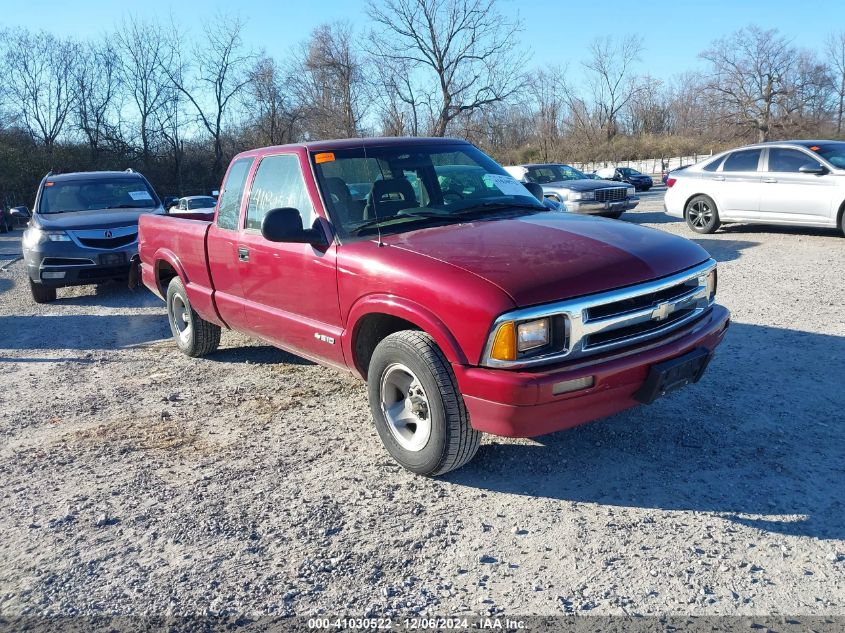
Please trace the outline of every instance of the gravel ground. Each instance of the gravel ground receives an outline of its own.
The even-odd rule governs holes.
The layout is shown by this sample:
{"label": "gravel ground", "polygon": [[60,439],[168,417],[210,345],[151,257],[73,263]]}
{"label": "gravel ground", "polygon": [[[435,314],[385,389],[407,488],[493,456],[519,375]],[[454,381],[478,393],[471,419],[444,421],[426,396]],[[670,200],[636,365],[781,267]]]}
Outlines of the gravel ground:
{"label": "gravel ground", "polygon": [[[354,379],[228,332],[219,352],[206,360],[179,355],[169,338],[163,305],[143,289],[133,292],[119,286],[64,290],[54,305],[37,306],[30,298],[21,261],[0,275],[0,615],[51,614],[414,614],[845,614],[845,390],[845,241],[833,232],[732,225],[716,235],[695,239],[720,261],[720,301],[733,311],[733,327],[703,381],[654,404],[579,428],[527,441],[487,437],[472,464],[439,480],[423,479],[401,470],[386,456],[370,421],[364,386]],[[659,189],[623,219],[690,237],[685,225],[662,215]],[[19,248],[20,233],[0,237],[0,257],[7,261]]]}

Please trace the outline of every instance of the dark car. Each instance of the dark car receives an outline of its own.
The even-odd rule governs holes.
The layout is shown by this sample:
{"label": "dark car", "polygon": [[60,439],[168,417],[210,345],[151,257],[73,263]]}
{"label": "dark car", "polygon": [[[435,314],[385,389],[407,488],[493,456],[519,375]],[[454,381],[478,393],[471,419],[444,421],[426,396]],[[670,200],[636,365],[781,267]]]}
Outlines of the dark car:
{"label": "dark car", "polygon": [[632,185],[638,191],[648,191],[653,185],[653,181],[651,177],[629,167],[620,167],[614,168],[610,167],[597,170],[596,172],[600,177],[620,182],[624,182]]}
{"label": "dark car", "polygon": [[5,233],[14,230],[15,221],[12,213],[12,209],[7,210],[0,208],[0,233]]}
{"label": "dark car", "polygon": [[29,225],[22,238],[23,254],[29,276],[32,295],[37,304],[55,300],[57,288],[78,285],[92,285],[115,279],[128,279],[131,260],[138,254],[138,220],[142,214],[164,214],[164,208],[150,183],[139,173],[129,170],[123,172],[85,172],[47,175],[40,183]]}

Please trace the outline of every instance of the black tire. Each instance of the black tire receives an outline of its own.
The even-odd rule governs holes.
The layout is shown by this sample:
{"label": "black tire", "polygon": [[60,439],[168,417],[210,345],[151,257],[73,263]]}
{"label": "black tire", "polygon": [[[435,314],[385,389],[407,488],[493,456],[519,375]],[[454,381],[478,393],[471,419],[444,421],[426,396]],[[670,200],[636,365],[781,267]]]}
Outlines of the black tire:
{"label": "black tire", "polygon": [[[845,208],[843,208],[843,209],[840,213],[840,230],[844,238],[845,236]],[[843,203],[843,207],[845,207],[845,203]]]}
{"label": "black tire", "polygon": [[697,195],[689,200],[684,210],[684,217],[689,228],[695,232],[701,234],[714,234],[721,224],[718,213],[718,209],[712,199],[705,195]]}
{"label": "black tire", "polygon": [[174,339],[178,348],[185,354],[191,357],[200,357],[212,353],[218,348],[221,336],[221,328],[217,325],[204,320],[192,308],[183,284],[178,277],[174,277],[168,285],[166,300],[168,319]]}
{"label": "black tire", "polygon": [[29,283],[32,296],[34,301],[39,304],[46,304],[55,301],[57,297],[57,291],[56,287],[46,286],[40,283],[35,282],[30,279]]}
{"label": "black tire", "polygon": [[[368,371],[368,392],[371,409],[377,431],[388,453],[403,467],[417,474],[428,476],[440,475],[461,467],[474,457],[480,444],[481,433],[471,427],[469,418],[453,372],[444,354],[429,335],[421,331],[407,330],[391,334],[381,341],[373,353]],[[383,403],[391,397],[387,392],[391,386],[385,384],[395,372],[402,372],[397,367],[408,369],[419,382],[410,384],[421,388],[424,408],[417,418],[424,417],[430,431],[420,448],[411,451],[399,442],[400,433],[388,418],[390,406]],[[405,406],[412,400],[409,396],[404,400]],[[408,439],[402,438],[407,445]]]}
{"label": "black tire", "polygon": [[603,215],[608,218],[615,219],[619,219],[623,215],[624,211],[618,211],[614,212],[609,212]]}

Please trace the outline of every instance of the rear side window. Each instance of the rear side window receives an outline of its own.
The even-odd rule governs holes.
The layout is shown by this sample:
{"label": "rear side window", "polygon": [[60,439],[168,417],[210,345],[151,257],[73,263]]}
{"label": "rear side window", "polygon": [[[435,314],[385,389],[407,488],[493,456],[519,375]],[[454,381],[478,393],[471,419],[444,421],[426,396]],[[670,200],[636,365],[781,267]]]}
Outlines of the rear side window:
{"label": "rear side window", "polygon": [[253,162],[253,157],[237,159],[231,166],[220,196],[218,209],[217,224],[221,229],[233,230],[237,229],[241,201],[246,179]]}
{"label": "rear side window", "polygon": [[759,160],[761,153],[760,149],[753,150],[744,150],[731,153],[725,160],[722,170],[724,172],[757,171]]}
{"label": "rear side window", "polygon": [[311,227],[316,216],[303,179],[298,157],[294,155],[276,155],[263,158],[258,167],[250,192],[246,223],[246,228],[260,230],[263,219],[269,210],[277,208],[294,208],[299,211],[305,228]]}
{"label": "rear side window", "polygon": [[806,154],[798,150],[782,148],[769,148],[768,172],[783,172],[798,173],[800,167],[807,165],[818,166],[818,161],[814,160]]}
{"label": "rear side window", "polygon": [[703,167],[703,170],[709,172],[716,172],[726,157],[722,156],[710,162]]}

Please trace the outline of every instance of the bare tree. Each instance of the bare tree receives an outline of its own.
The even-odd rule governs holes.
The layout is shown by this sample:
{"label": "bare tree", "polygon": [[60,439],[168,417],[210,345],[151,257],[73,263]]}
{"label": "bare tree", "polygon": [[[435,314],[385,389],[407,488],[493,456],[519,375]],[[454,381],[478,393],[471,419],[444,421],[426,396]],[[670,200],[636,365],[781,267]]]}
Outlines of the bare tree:
{"label": "bare tree", "polygon": [[[460,116],[508,100],[523,83],[521,57],[517,47],[518,22],[506,20],[497,10],[495,0],[385,0],[379,3],[371,0],[367,12],[376,25],[371,53],[380,60],[392,60],[400,73],[410,76],[410,86],[416,94],[429,96],[425,105],[430,120],[429,131],[434,136],[444,136],[451,122]],[[397,80],[384,88],[391,89],[403,83]],[[404,95],[405,102],[415,101],[407,91]]]}
{"label": "bare tree", "polygon": [[545,162],[551,160],[554,149],[559,145],[563,129],[563,120],[566,109],[566,87],[564,77],[564,71],[558,67],[553,67],[536,72],[528,83],[528,88],[532,97],[534,112],[535,128],[534,133],[541,160]]}
{"label": "bare tree", "polygon": [[747,128],[756,133],[759,141],[767,141],[778,118],[783,115],[791,88],[789,77],[797,56],[790,42],[779,35],[777,30],[762,30],[754,25],[739,30],[727,37],[716,41],[699,56],[709,62],[711,67],[711,79],[707,87],[713,107],[723,111],[733,125]]}
{"label": "bare tree", "polygon": [[79,59],[79,47],[74,41],[62,40],[47,32],[32,33],[26,30],[7,31],[3,57],[7,99],[11,108],[23,123],[32,138],[42,144],[50,154],[55,143],[62,132],[77,100],[75,69]]}
{"label": "bare tree", "polygon": [[[249,72],[255,57],[251,52],[245,51],[242,35],[243,23],[240,18],[220,15],[203,25],[203,43],[193,49],[189,62],[184,56],[178,36],[174,36],[171,46],[174,51],[174,63],[161,66],[173,85],[184,95],[188,103],[193,107],[202,126],[211,136],[214,154],[212,173],[215,179],[222,177],[223,159],[223,143],[225,128],[230,110],[251,80]],[[175,27],[172,32],[179,33]]]}
{"label": "bare tree", "polygon": [[83,132],[88,144],[92,162],[96,163],[104,142],[114,135],[114,127],[111,118],[118,107],[117,103],[120,84],[120,60],[116,50],[108,41],[94,44],[90,43],[84,46],[76,70],[75,80],[78,97],[76,104],[76,113],[79,129]]}
{"label": "bare tree", "polygon": [[643,48],[641,39],[636,36],[629,36],[617,41],[611,35],[594,39],[590,45],[590,56],[583,64],[587,74],[587,83],[591,92],[592,102],[598,127],[604,131],[606,140],[610,141],[618,132],[618,116],[635,96],[645,89],[633,72],[633,67],[639,60]]}
{"label": "bare tree", "polygon": [[168,98],[170,86],[167,74],[163,71],[172,63],[172,50],[162,26],[155,22],[145,21],[135,17],[130,17],[123,22],[117,32],[115,40],[121,59],[121,78],[130,99],[136,110],[141,159],[145,169],[149,169],[155,147],[159,139],[158,114]]}
{"label": "bare tree", "polygon": [[834,74],[834,84],[837,98],[836,123],[836,129],[838,137],[842,135],[843,125],[843,118],[845,115],[845,30],[837,33],[830,35],[826,44],[826,53],[832,70]]}
{"label": "bare tree", "polygon": [[302,110],[296,107],[286,95],[290,92],[285,78],[274,58],[261,56],[250,71],[250,81],[245,93],[246,109],[252,114],[248,124],[252,127],[257,145],[276,145],[291,142],[298,136],[298,126],[303,115]]}
{"label": "bare tree", "polygon": [[306,116],[306,129],[313,138],[354,137],[359,135],[365,112],[365,87],[362,65],[353,44],[353,32],[349,23],[322,24],[314,30],[293,61],[289,83]]}

